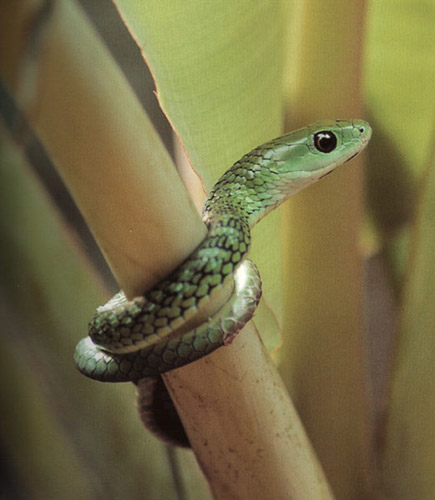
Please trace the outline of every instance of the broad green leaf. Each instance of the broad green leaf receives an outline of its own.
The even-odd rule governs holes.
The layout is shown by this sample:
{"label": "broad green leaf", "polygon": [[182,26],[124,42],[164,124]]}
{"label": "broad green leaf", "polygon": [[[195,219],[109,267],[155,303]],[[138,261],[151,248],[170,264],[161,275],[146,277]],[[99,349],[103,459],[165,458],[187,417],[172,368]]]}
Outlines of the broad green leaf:
{"label": "broad green leaf", "polygon": [[426,176],[421,177],[424,185],[418,208],[418,216],[414,235],[412,253],[405,286],[395,363],[390,404],[388,409],[383,463],[383,481],[385,489],[392,498],[399,500],[413,498],[428,500],[435,498],[435,485],[433,478],[435,467],[435,429],[434,425],[435,405],[435,386],[433,382],[435,378],[435,288],[435,155]]}
{"label": "broad green leaf", "polygon": [[[419,179],[427,164],[433,138],[433,114],[434,110],[433,87],[435,76],[435,33],[434,29],[435,5],[434,0],[399,0],[392,2],[372,0],[367,14],[368,30],[364,79],[367,109],[376,131],[371,142],[370,159],[378,157],[383,158],[383,164],[388,163],[390,151],[394,150],[401,164],[390,166],[399,174],[403,168],[413,182]],[[405,183],[404,189],[413,189],[414,184]]]}
{"label": "broad green leaf", "polygon": [[416,191],[421,180],[421,175],[429,159],[433,137],[434,115],[433,83],[435,79],[435,2],[431,0],[400,0],[393,2],[373,0],[368,11],[368,33],[364,79],[367,113],[375,131],[368,152],[369,159],[367,196],[369,209],[377,227],[381,241],[386,246],[385,251],[398,291],[406,260],[409,238],[407,234],[416,203]]}
{"label": "broad green leaf", "polygon": [[[199,173],[208,191],[221,174],[244,154],[254,147],[280,134],[282,123],[282,54],[281,3],[274,1],[254,2],[247,0],[220,3],[218,9],[215,4],[198,0],[179,2],[166,0],[139,2],[132,0],[117,0],[116,4],[126,24],[142,51],[155,79],[159,101],[181,141],[194,169]],[[260,268],[264,284],[264,295],[270,307],[280,314],[280,286],[279,215],[273,214],[255,230],[252,257]],[[256,318],[269,346],[276,344],[271,333],[277,331],[273,316],[258,313]]]}

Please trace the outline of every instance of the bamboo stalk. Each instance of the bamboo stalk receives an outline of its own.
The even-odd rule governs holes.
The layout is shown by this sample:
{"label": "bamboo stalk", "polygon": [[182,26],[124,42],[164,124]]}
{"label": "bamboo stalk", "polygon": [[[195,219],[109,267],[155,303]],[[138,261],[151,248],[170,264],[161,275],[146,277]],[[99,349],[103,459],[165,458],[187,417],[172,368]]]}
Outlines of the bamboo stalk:
{"label": "bamboo stalk", "polygon": [[215,499],[298,499],[333,499],[332,494],[307,438],[299,418],[271,359],[252,324],[248,323],[229,348],[219,350],[199,362],[171,372],[166,377],[167,386],[176,405],[200,464],[209,481]]}
{"label": "bamboo stalk", "polygon": [[[0,125],[0,315],[2,322],[0,341],[0,390],[3,398],[0,407],[0,431],[3,450],[12,476],[17,475],[17,486],[28,490],[22,497],[38,499],[56,498],[69,499],[113,498],[136,499],[138,490],[149,500],[165,497],[169,500],[176,497],[164,446],[150,435],[145,435],[133,405],[134,389],[132,384],[97,384],[80,375],[74,366],[72,356],[78,337],[84,335],[88,319],[107,294],[78,245],[21,152]],[[199,496],[206,499],[207,485],[198,483],[198,465],[190,463],[190,478],[196,474],[195,489],[203,488]]]}
{"label": "bamboo stalk", "polygon": [[[57,2],[46,24],[41,26],[42,47],[38,60],[24,60],[24,55],[4,50],[1,56],[1,73],[13,91],[23,88],[22,76],[27,74],[17,62],[21,61],[28,66],[35,66],[35,79],[26,82],[26,112],[29,120],[46,147],[84,216],[122,289],[131,297],[141,293],[170,272],[178,260],[188,255],[205,236],[205,228],[178,176],[168,155],[154,129],[123,76],[79,9],[73,3]],[[31,1],[19,1],[21,11],[12,4],[3,10],[3,46],[25,48],[29,39],[25,23],[31,23],[38,10]],[[14,19],[19,15],[20,29],[14,29]],[[161,185],[165,194],[161,196]]]}
{"label": "bamboo stalk", "polygon": [[[27,108],[28,119],[42,140],[85,217],[114,272],[120,285],[130,296],[141,292],[179,263],[204,237],[205,229],[149,122],[119,71],[74,2],[63,0],[56,2],[46,25],[40,54],[35,62],[36,78],[30,93],[33,108]],[[233,345],[182,369],[165,374],[165,379],[178,407],[195,452],[217,498],[273,498],[316,499],[331,498],[328,487],[290,401],[278,376],[253,329],[249,327]],[[33,2],[19,2],[31,10],[9,8],[7,17],[10,29],[2,31],[1,44],[6,40],[15,47],[24,37],[24,27],[32,14]],[[0,70],[13,92],[17,81],[17,72],[9,70],[13,66],[6,56],[0,60]]]}
{"label": "bamboo stalk", "polygon": [[[336,495],[341,499],[365,498],[371,481],[370,467],[371,461],[370,436],[362,324],[362,267],[359,243],[363,201],[362,196],[363,181],[361,158],[340,168],[333,175],[294,198],[283,209],[285,301],[288,305],[284,321],[284,330],[289,337],[285,343],[281,371]],[[289,129],[323,118],[362,118],[360,81],[364,20],[364,3],[323,2],[318,0],[309,0],[292,9],[288,43],[287,114],[286,119]]]}

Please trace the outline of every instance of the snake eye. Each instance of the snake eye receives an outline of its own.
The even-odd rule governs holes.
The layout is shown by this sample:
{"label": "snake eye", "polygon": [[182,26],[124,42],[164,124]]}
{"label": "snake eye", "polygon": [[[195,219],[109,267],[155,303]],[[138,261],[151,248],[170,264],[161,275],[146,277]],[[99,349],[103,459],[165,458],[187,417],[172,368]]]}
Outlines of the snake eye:
{"label": "snake eye", "polygon": [[329,153],[333,151],[336,147],[337,143],[337,139],[334,133],[327,131],[322,131],[314,134],[314,145],[319,152],[325,153]]}

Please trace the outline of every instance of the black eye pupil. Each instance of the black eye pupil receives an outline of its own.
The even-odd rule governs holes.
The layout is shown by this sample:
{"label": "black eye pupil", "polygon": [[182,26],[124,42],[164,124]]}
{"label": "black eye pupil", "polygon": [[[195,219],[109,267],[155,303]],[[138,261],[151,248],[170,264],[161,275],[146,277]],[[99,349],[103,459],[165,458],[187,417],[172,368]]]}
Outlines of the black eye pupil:
{"label": "black eye pupil", "polygon": [[329,153],[335,149],[337,144],[337,139],[334,133],[327,131],[322,131],[314,134],[314,145],[318,151],[325,153]]}

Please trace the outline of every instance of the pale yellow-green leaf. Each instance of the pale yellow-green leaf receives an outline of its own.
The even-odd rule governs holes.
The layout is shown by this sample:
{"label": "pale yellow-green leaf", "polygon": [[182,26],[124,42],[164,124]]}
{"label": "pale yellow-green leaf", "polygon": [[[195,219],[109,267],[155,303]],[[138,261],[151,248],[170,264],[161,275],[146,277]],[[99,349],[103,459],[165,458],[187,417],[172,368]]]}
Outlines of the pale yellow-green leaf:
{"label": "pale yellow-green leaf", "polygon": [[[280,134],[282,125],[282,38],[281,3],[274,1],[254,2],[247,0],[214,4],[197,0],[178,2],[166,0],[139,2],[131,0],[118,0],[116,4],[126,24],[143,52],[155,79],[159,101],[183,144],[194,169],[199,172],[207,191],[230,165],[255,146]],[[263,277],[265,297],[271,307],[280,315],[280,283],[279,214],[273,214],[255,230],[254,244],[251,256],[259,266]],[[263,327],[268,320],[257,314],[256,318],[269,346],[277,344],[275,323],[269,313],[269,322],[275,328]]]}
{"label": "pale yellow-green leaf", "polygon": [[377,228],[380,245],[384,247],[396,288],[400,290],[402,277],[408,253],[409,227],[415,208],[417,192],[421,177],[430,155],[434,129],[435,101],[433,97],[435,76],[435,0],[399,0],[392,2],[372,0],[367,15],[368,35],[365,54],[364,86],[368,119],[372,122],[374,132],[368,153],[369,160],[367,197],[369,210]]}
{"label": "pale yellow-green leaf", "polygon": [[383,485],[390,498],[401,500],[412,498],[427,500],[435,499],[435,485],[433,478],[435,467],[435,428],[434,423],[435,405],[435,310],[435,157],[434,155],[426,176],[422,176],[423,188],[419,201],[418,216],[412,246],[411,260],[407,271],[399,333],[393,377],[391,399],[387,414],[385,442],[383,462]]}
{"label": "pale yellow-green leaf", "polygon": [[[435,78],[435,32],[434,28],[435,4],[434,0],[399,0],[392,2],[374,0],[370,2],[367,14],[367,37],[364,81],[367,110],[375,128],[375,133],[371,142],[370,158],[379,156],[386,164],[391,148],[399,157],[400,165],[389,167],[400,171],[404,169],[414,183],[420,176],[427,164],[433,138],[433,113],[435,106],[433,85]],[[408,185],[404,188],[412,189],[414,184]]]}

